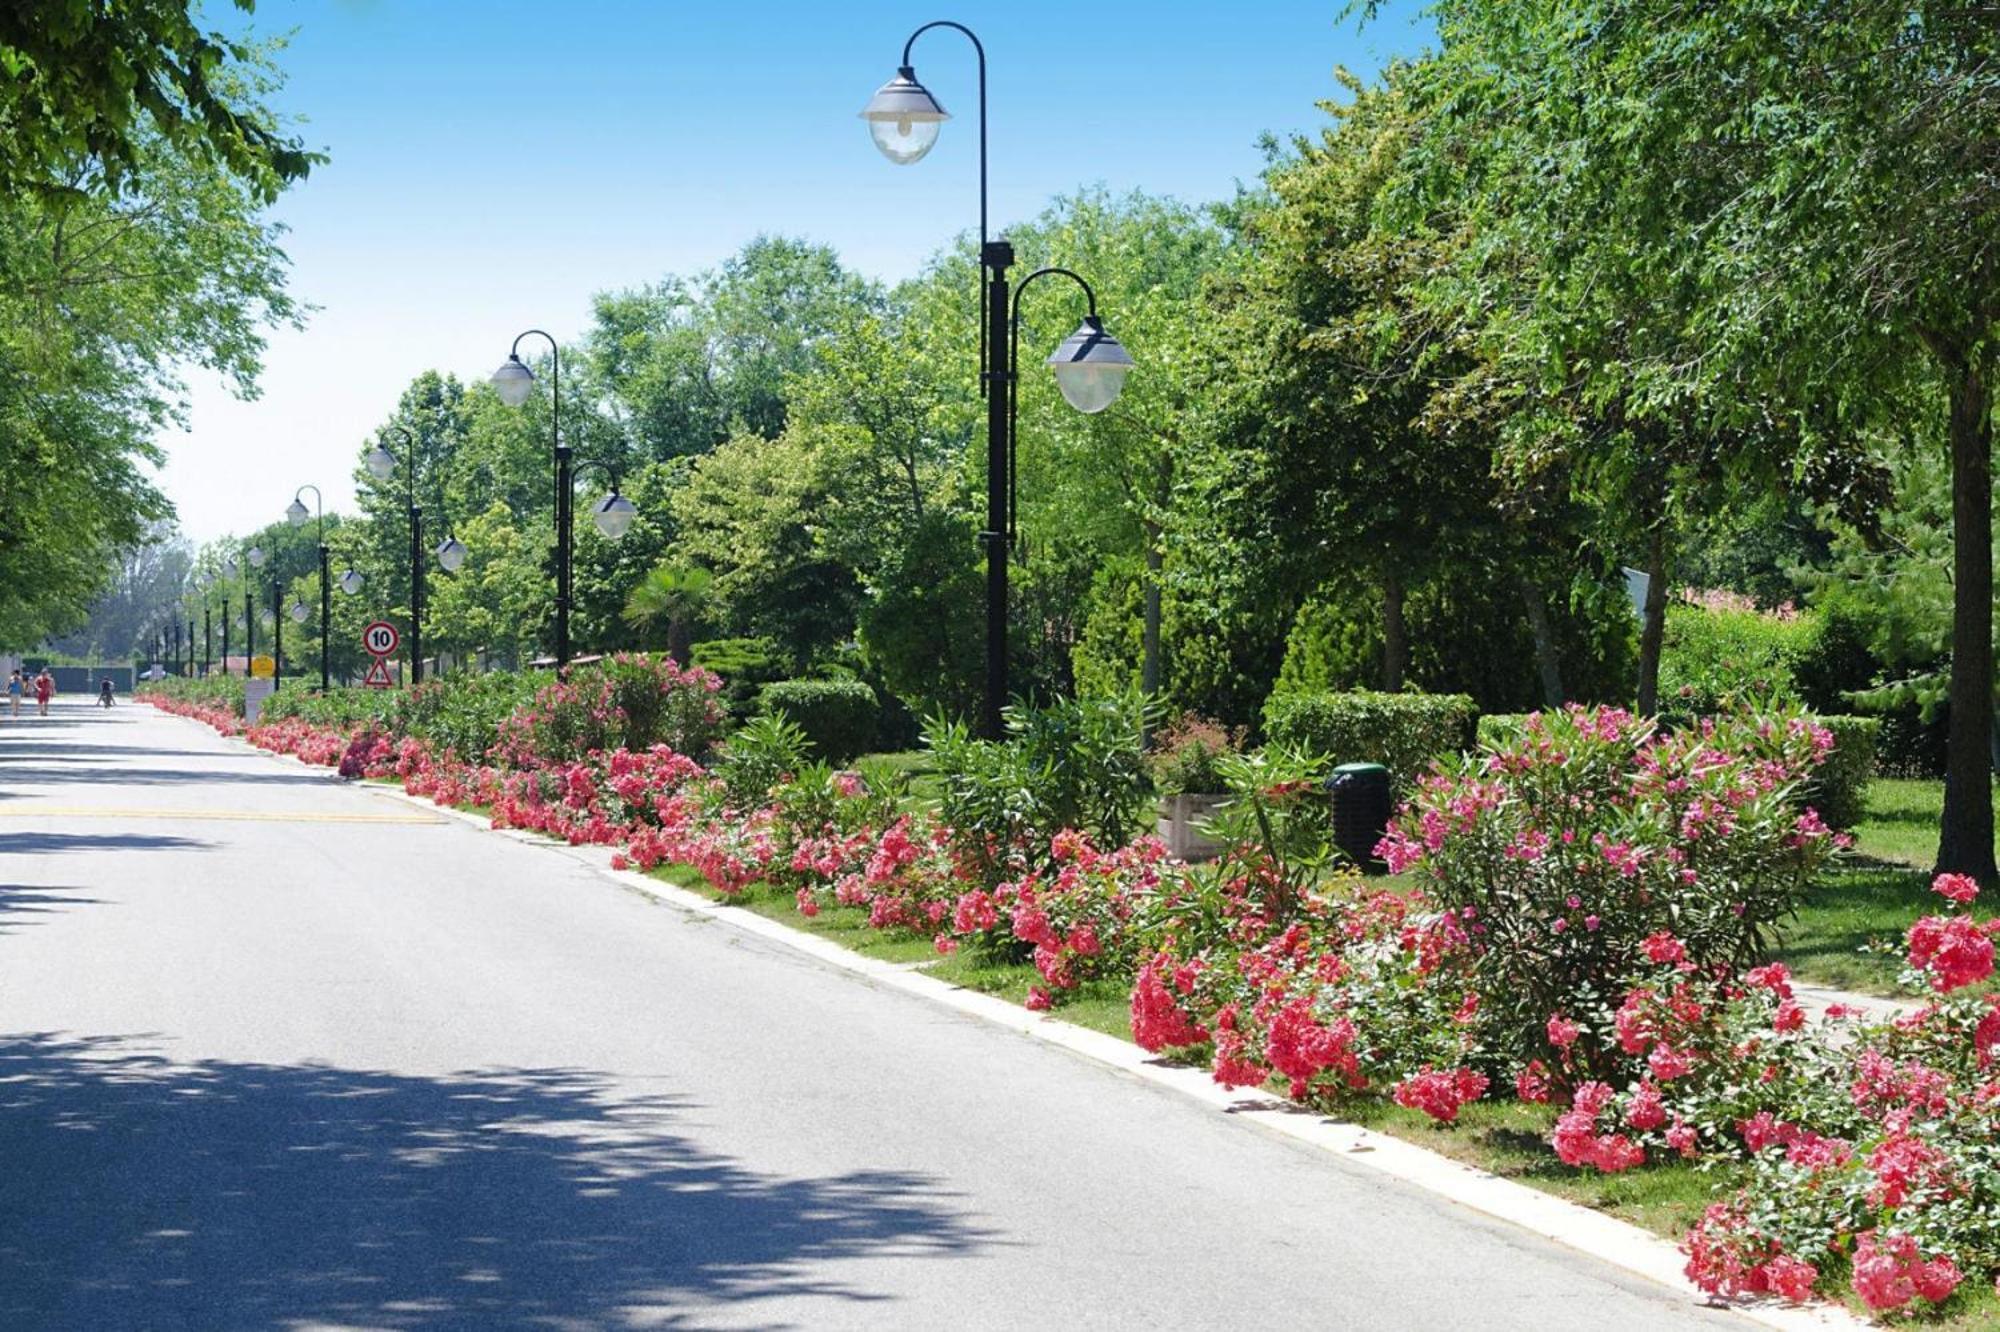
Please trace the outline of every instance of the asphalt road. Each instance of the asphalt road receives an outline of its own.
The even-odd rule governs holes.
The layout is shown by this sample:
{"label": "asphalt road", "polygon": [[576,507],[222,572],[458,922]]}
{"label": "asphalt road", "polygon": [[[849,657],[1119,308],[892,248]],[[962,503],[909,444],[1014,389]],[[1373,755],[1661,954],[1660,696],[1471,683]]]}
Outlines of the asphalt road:
{"label": "asphalt road", "polygon": [[1746,1323],[1107,1069],[631,894],[561,853],[498,836],[243,750],[202,727],[129,704],[106,713],[78,701],[45,720],[0,718],[0,1328],[1202,1328],[1654,1330],[1741,1329]]}

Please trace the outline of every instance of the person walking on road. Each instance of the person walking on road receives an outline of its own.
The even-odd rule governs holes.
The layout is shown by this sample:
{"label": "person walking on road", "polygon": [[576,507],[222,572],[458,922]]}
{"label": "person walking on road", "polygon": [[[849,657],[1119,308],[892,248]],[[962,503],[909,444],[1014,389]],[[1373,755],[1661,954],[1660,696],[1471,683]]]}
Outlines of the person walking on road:
{"label": "person walking on road", "polygon": [[100,706],[106,708],[112,707],[114,702],[114,682],[110,677],[106,677],[101,680],[99,698]]}
{"label": "person walking on road", "polygon": [[18,669],[14,669],[11,674],[8,684],[8,691],[11,714],[14,718],[19,716],[24,686],[22,672]]}
{"label": "person walking on road", "polygon": [[54,681],[46,666],[35,679],[35,693],[38,705],[38,715],[47,717],[49,705],[54,692]]}

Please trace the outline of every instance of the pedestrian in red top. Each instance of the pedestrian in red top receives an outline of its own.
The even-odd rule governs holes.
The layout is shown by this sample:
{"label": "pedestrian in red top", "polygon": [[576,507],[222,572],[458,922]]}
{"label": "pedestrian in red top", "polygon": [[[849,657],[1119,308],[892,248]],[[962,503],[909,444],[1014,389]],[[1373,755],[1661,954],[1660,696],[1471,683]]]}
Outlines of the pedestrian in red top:
{"label": "pedestrian in red top", "polygon": [[47,717],[50,701],[54,692],[54,679],[45,667],[35,679],[35,689],[39,715]]}

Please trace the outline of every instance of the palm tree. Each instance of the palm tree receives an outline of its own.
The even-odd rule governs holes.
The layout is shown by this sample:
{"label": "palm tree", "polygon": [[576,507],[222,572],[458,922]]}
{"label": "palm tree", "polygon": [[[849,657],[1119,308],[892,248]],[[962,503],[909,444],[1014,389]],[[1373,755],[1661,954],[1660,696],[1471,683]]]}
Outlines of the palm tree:
{"label": "palm tree", "polygon": [[648,572],[629,595],[623,614],[625,621],[636,630],[647,633],[665,622],[669,655],[684,666],[689,662],[691,624],[711,600],[712,572],[698,566],[684,566],[662,563]]}

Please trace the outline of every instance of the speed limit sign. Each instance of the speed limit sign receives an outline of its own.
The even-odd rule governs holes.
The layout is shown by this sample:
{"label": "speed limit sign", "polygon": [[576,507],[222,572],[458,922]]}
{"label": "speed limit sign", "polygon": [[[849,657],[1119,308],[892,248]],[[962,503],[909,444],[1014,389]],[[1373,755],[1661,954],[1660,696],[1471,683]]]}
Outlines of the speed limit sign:
{"label": "speed limit sign", "polygon": [[362,637],[363,646],[369,654],[378,657],[385,657],[394,653],[399,645],[400,637],[394,625],[385,621],[375,621],[365,627]]}

